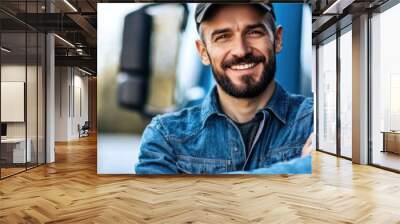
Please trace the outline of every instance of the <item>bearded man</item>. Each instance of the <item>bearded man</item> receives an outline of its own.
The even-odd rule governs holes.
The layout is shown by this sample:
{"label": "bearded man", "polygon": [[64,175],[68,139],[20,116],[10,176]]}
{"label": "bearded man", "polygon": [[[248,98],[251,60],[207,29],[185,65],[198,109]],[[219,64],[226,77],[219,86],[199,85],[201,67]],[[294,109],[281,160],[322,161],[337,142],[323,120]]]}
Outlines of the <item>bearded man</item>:
{"label": "bearded man", "polygon": [[136,174],[175,174],[179,173],[200,174],[208,174],[255,171],[260,170],[267,172],[273,170],[284,170],[285,164],[293,170],[297,166],[290,162],[303,156],[309,156],[310,136],[313,130],[313,99],[289,93],[274,80],[276,65],[276,54],[282,50],[282,26],[275,26],[275,16],[272,5],[268,3],[238,4],[223,4],[201,3],[196,6],[195,18],[200,39],[195,42],[202,63],[211,66],[216,85],[201,105],[183,109],[177,112],[161,115],[154,118],[144,131],[140,146],[139,162],[136,166]]}

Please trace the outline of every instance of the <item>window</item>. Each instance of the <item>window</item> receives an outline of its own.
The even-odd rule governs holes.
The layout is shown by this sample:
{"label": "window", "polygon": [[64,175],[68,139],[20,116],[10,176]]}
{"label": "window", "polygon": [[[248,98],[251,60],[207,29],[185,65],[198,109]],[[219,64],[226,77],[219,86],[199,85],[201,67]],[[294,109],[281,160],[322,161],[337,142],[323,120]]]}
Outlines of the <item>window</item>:
{"label": "window", "polygon": [[318,51],[318,103],[319,107],[318,112],[318,146],[320,150],[332,153],[336,153],[336,83],[336,40],[334,35],[331,39],[319,46]]}
{"label": "window", "polygon": [[342,34],[340,37],[340,151],[341,156],[352,158],[352,37],[351,26],[342,32]]}
{"label": "window", "polygon": [[375,14],[371,19],[371,42],[371,70],[371,89],[370,110],[371,128],[372,152],[371,156],[373,164],[393,169],[400,170],[400,102],[399,98],[400,94],[400,64],[398,60],[398,54],[400,51],[400,45],[398,41],[400,38],[400,33],[393,27],[398,27],[398,21],[400,21],[400,4],[399,4],[379,14]]}
{"label": "window", "polygon": [[[45,51],[45,35],[34,28],[29,26],[7,14],[0,12],[0,42],[1,50],[0,65],[1,97],[2,101],[0,107],[1,115],[2,137],[0,147],[0,178],[4,178],[11,175],[18,173],[45,163],[45,60],[46,56]],[[18,2],[17,6],[21,10],[20,13],[44,13],[43,9],[44,1],[36,1],[32,2]],[[15,6],[15,2],[1,2],[0,6]]]}

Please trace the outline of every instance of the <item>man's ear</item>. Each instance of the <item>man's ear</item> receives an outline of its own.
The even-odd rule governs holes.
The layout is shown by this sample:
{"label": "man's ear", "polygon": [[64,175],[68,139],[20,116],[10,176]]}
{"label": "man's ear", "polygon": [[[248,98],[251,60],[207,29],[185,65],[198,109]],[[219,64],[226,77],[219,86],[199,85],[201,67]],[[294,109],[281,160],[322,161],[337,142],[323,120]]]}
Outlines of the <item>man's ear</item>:
{"label": "man's ear", "polygon": [[283,30],[282,26],[278,26],[276,29],[276,35],[275,39],[276,37],[275,44],[276,44],[275,46],[275,50],[278,54],[282,49],[283,47],[282,42]]}
{"label": "man's ear", "polygon": [[207,52],[206,47],[202,40],[196,40],[196,47],[202,62],[205,65],[209,65],[210,63],[210,62]]}

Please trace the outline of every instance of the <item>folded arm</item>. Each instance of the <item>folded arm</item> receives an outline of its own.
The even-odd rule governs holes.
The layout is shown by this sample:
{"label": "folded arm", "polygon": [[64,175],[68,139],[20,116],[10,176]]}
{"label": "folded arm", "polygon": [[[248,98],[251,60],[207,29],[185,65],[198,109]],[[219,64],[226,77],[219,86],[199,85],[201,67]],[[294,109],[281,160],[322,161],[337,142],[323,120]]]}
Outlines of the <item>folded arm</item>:
{"label": "folded arm", "polygon": [[226,174],[311,174],[312,170],[311,155],[306,155],[308,156],[301,157],[285,162],[280,162],[272,165],[272,166],[265,168],[260,168],[248,171],[239,171],[229,172]]}
{"label": "folded arm", "polygon": [[161,133],[159,129],[159,123],[156,117],[146,128],[142,136],[142,138],[139,149],[140,147],[139,161],[135,168],[135,174],[177,174],[178,172],[176,165],[176,159],[172,148]]}

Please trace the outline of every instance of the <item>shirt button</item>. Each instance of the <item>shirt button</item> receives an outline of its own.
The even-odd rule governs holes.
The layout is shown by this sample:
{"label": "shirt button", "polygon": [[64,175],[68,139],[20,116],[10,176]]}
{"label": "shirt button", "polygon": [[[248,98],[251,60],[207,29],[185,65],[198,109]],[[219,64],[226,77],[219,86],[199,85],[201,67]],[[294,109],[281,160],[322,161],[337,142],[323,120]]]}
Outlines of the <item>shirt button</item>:
{"label": "shirt button", "polygon": [[235,145],[234,150],[236,153],[238,150],[238,149]]}

